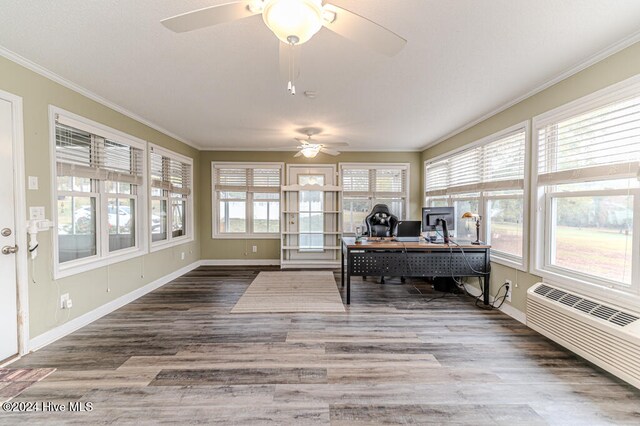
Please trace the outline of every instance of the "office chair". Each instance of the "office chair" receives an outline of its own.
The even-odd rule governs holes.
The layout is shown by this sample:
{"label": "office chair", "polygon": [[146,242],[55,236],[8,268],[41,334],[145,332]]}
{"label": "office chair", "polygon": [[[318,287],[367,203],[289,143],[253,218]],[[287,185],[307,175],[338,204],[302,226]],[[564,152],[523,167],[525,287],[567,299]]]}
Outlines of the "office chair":
{"label": "office chair", "polygon": [[397,234],[398,222],[398,218],[391,213],[387,205],[383,204],[376,204],[365,220],[366,228],[366,234],[370,237],[390,237]]}
{"label": "office chair", "polygon": [[[376,204],[370,213],[365,217],[366,235],[370,237],[389,237],[396,236],[399,221],[397,217],[391,213],[387,205],[383,204]],[[384,276],[381,276],[381,284],[385,283]],[[400,277],[403,283],[405,281],[404,277]]]}

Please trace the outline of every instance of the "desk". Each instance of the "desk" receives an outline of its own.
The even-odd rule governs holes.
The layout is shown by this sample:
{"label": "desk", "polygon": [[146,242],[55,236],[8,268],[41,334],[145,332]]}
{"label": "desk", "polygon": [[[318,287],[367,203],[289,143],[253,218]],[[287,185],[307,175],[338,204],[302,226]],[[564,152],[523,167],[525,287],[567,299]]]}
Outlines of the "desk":
{"label": "desk", "polygon": [[365,237],[360,244],[355,244],[355,237],[342,237],[341,276],[341,286],[345,286],[345,271],[346,273],[346,303],[350,305],[351,289],[351,276],[384,276],[421,277],[483,277],[484,304],[489,305],[490,261],[490,246],[465,243],[459,245],[451,244],[438,244],[423,242],[400,242],[388,240],[378,241],[368,241]]}

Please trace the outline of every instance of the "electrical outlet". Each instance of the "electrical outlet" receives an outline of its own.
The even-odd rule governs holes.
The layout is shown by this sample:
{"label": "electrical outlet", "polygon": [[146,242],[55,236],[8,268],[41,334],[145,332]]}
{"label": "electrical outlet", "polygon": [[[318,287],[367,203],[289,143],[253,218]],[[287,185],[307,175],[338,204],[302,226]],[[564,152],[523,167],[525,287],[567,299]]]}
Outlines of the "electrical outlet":
{"label": "electrical outlet", "polygon": [[35,206],[29,208],[29,219],[32,220],[44,220],[45,218],[45,208],[42,206]]}
{"label": "electrical outlet", "polygon": [[252,246],[252,251],[253,253],[257,253],[257,246],[255,245]]}
{"label": "electrical outlet", "polygon": [[61,309],[65,309],[67,308],[67,304],[70,299],[69,295],[70,294],[66,293],[60,296],[60,307]]}
{"label": "electrical outlet", "polygon": [[508,286],[508,290],[506,296],[506,300],[509,302],[511,302],[511,298],[512,294],[513,284],[511,280],[505,280],[505,282]]}

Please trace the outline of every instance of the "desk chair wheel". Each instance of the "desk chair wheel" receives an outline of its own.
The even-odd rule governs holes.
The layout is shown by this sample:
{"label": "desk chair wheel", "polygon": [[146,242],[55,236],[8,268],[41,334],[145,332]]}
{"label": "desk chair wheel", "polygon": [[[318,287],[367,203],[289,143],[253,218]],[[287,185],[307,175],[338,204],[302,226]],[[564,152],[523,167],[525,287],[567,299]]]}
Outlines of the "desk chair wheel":
{"label": "desk chair wheel", "polygon": [[381,276],[380,280],[380,284],[385,284],[385,280],[384,276]]}
{"label": "desk chair wheel", "polygon": [[405,283],[406,281],[406,279],[403,275],[401,278],[401,283]]}

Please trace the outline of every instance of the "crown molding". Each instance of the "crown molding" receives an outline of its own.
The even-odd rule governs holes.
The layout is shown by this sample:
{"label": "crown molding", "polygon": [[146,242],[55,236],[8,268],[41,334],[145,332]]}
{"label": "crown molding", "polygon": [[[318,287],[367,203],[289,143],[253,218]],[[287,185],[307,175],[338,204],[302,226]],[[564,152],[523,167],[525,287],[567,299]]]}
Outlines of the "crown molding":
{"label": "crown molding", "polygon": [[85,88],[74,83],[10,50],[0,46],[0,56],[18,64],[36,73],[84,96],[107,107],[132,119],[196,149],[201,150],[200,146],[193,142],[185,139],[142,117],[130,111],[111,101],[96,94]]}
{"label": "crown molding", "polygon": [[[296,152],[300,149],[294,148],[271,149],[262,147],[204,147],[198,148],[204,152],[282,152]],[[341,153],[352,152],[382,152],[405,153],[421,153],[425,148],[407,149],[343,149],[343,147],[336,147]]]}
{"label": "crown molding", "polygon": [[434,141],[429,143],[422,148],[423,151],[449,139],[490,118],[521,102],[566,79],[576,74],[618,52],[640,41],[640,30],[598,52],[590,56],[572,67],[568,70],[547,81],[517,98],[464,125],[442,137]]}

